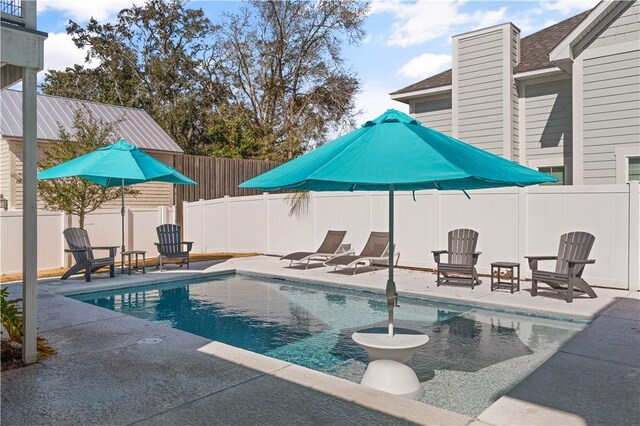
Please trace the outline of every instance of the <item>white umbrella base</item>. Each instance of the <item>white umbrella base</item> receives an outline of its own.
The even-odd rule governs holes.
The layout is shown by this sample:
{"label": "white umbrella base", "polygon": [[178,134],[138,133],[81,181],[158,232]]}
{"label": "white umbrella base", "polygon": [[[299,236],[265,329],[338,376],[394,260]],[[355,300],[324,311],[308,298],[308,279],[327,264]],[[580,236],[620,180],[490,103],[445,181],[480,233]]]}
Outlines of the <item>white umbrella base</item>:
{"label": "white umbrella base", "polygon": [[407,365],[411,360],[416,351],[427,343],[429,339],[427,335],[408,329],[396,329],[396,333],[392,336],[388,336],[387,329],[379,327],[361,330],[352,334],[352,339],[366,350],[370,362],[361,381],[363,385],[397,395],[419,400],[424,395],[424,390],[412,368]]}
{"label": "white umbrella base", "polygon": [[396,395],[416,400],[421,399],[424,394],[424,389],[420,383],[414,371],[408,366],[400,362],[391,360],[381,359],[370,362],[361,380],[361,384],[374,389],[381,390]]}

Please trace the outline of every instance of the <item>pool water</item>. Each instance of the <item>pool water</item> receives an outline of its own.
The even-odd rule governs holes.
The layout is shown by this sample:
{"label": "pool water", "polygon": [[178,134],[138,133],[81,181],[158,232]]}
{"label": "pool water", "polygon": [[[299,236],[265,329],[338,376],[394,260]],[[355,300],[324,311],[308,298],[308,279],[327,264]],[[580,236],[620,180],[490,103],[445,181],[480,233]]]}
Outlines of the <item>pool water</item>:
{"label": "pool water", "polygon": [[[352,341],[351,334],[361,328],[386,325],[386,300],[382,294],[295,283],[242,275],[227,275],[198,282],[177,282],[71,296],[78,300],[192,333],[197,335],[324,372],[356,382],[360,381],[367,364],[366,352]],[[400,298],[400,307],[395,310],[396,326],[410,328],[426,333],[431,340],[414,357],[412,365],[425,389],[424,402],[470,416],[478,415],[551,356],[562,344],[584,327],[584,323],[541,318],[416,299]]]}

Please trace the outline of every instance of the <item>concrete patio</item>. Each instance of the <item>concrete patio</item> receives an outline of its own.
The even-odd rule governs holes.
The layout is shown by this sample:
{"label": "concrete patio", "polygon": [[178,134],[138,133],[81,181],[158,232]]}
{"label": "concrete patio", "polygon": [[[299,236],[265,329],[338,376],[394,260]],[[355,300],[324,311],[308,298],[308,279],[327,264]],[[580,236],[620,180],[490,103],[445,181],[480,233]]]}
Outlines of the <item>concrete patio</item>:
{"label": "concrete patio", "polygon": [[[435,286],[434,274],[401,269],[397,271],[396,280],[401,295],[435,298],[471,305],[490,305],[508,311],[518,311],[595,320],[584,330],[576,335],[544,364],[475,419],[424,404],[392,396],[328,375],[67,298],[60,295],[139,285],[233,271],[381,291],[386,282],[386,270],[366,269],[354,276],[348,271],[335,273],[324,267],[305,270],[290,268],[273,257],[260,256],[219,262],[196,263],[190,272],[171,268],[166,272],[119,276],[114,279],[98,277],[89,284],[78,278],[69,281],[43,280],[39,285],[38,314],[39,333],[57,349],[57,354],[28,367],[2,373],[2,424],[248,424],[484,424],[628,424],[640,418],[640,298],[638,293],[597,288],[598,299],[576,299],[571,305],[556,297],[531,297],[525,282],[520,293],[511,294],[507,291],[490,292],[488,278],[472,291],[469,287]],[[9,284],[12,294],[19,295],[19,284]]]}

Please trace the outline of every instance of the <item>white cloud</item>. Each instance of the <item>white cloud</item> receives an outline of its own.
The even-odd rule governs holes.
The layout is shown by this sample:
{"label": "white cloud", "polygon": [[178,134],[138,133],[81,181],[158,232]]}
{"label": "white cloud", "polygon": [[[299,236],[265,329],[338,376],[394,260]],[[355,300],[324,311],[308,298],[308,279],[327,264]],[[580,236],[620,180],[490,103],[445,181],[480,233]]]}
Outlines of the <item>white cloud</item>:
{"label": "white cloud", "polygon": [[541,3],[544,9],[553,11],[557,11],[563,14],[567,14],[575,12],[581,12],[595,6],[599,2],[596,0],[555,0],[551,1],[545,1]]}
{"label": "white cloud", "polygon": [[394,21],[391,28],[391,34],[387,42],[387,45],[405,47],[423,43],[453,32],[453,28],[463,25],[472,25],[472,29],[490,26],[505,21],[507,8],[503,7],[495,10],[485,10],[468,13],[461,12],[461,7],[467,2],[459,0],[419,0],[414,3],[408,3],[393,1],[382,0],[371,3],[370,14],[387,13],[394,15]]}
{"label": "white cloud", "polygon": [[470,22],[475,22],[472,29],[482,28],[491,26],[508,21],[508,19],[506,15],[507,7],[502,7],[496,10],[478,11],[471,15]]}
{"label": "white cloud", "polygon": [[98,65],[94,62],[84,65],[86,51],[82,49],[78,49],[72,40],[71,36],[65,33],[49,33],[48,37],[45,41],[44,48],[44,66],[45,70],[63,70],[67,67],[71,67],[75,64],[79,64],[90,67]]}
{"label": "white cloud", "polygon": [[376,118],[387,110],[393,108],[408,113],[408,105],[390,99],[389,93],[398,89],[397,85],[392,87],[376,82],[363,82],[362,89],[356,98],[356,110],[362,112],[357,116],[358,124],[361,124],[368,120]]}
{"label": "white cloud", "polygon": [[43,12],[51,10],[59,11],[67,18],[83,22],[87,21],[92,17],[99,21],[110,20],[122,9],[130,7],[135,3],[143,3],[142,1],[124,0],[39,0],[37,5],[38,7],[38,12]]}
{"label": "white cloud", "polygon": [[451,66],[451,56],[446,54],[439,54],[425,53],[410,60],[399,70],[399,74],[412,79],[420,79],[428,77],[443,71]]}

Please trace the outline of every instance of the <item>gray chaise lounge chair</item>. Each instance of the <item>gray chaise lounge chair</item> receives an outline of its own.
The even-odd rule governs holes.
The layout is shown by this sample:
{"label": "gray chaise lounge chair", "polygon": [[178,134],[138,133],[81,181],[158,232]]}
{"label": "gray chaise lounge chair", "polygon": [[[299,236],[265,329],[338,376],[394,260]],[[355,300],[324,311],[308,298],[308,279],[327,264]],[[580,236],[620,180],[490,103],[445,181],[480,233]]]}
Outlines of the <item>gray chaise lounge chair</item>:
{"label": "gray chaise lounge chair", "polygon": [[[388,259],[389,233],[387,232],[371,232],[369,238],[362,251],[359,255],[340,255],[328,260],[324,264],[328,266],[333,266],[335,271],[338,267],[345,268],[354,267],[353,275],[355,275],[358,263],[369,262],[383,262]],[[396,257],[396,264],[399,257],[399,253],[395,253]]]}
{"label": "gray chaise lounge chair", "polygon": [[305,269],[307,269],[311,260],[321,260],[325,261],[337,255],[353,253],[351,249],[351,244],[342,244],[347,231],[341,231],[329,230],[326,235],[324,240],[316,252],[294,252],[282,257],[281,260],[290,260],[289,267],[294,263],[306,263]]}
{"label": "gray chaise lounge chair", "polygon": [[[65,280],[72,275],[77,274],[84,270],[85,282],[91,282],[91,273],[96,271],[106,266],[109,266],[109,276],[113,279],[115,271],[115,258],[117,250],[117,246],[109,246],[93,247],[89,241],[88,232],[81,228],[67,228],[62,232],[69,248],[64,251],[72,254],[76,263],[68,270],[64,274],[60,279]],[[109,252],[108,257],[98,258],[94,258],[93,250],[106,250]]]}
{"label": "gray chaise lounge chair", "polygon": [[[585,265],[595,263],[595,260],[587,259],[595,240],[594,236],[586,232],[571,232],[560,236],[560,243],[557,256],[525,256],[532,271],[532,296],[537,296],[538,282],[546,284],[554,291],[565,295],[567,303],[572,303],[574,290],[586,293],[592,298],[597,298],[596,293],[586,281],[581,278]],[[556,266],[554,271],[544,271],[538,269],[538,262],[545,260],[556,260]]]}
{"label": "gray chaise lounge chair", "polygon": [[179,225],[173,224],[163,224],[156,228],[159,242],[155,244],[159,252],[158,261],[156,268],[163,269],[163,259],[182,259],[179,264],[181,268],[185,262],[188,270],[190,266],[189,261],[189,253],[192,248],[193,242],[185,241],[181,241],[181,229]]}
{"label": "gray chaise lounge chair", "polygon": [[[476,231],[469,229],[458,229],[448,232],[448,250],[442,250],[432,251],[437,267],[437,287],[444,283],[462,283],[466,284],[471,283],[471,289],[482,282],[478,278],[477,270],[475,266],[481,253],[475,251],[477,246],[478,234]],[[448,254],[447,263],[441,261],[441,255]]]}

